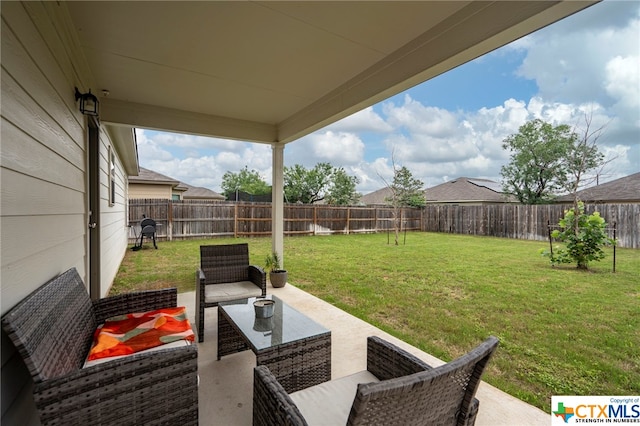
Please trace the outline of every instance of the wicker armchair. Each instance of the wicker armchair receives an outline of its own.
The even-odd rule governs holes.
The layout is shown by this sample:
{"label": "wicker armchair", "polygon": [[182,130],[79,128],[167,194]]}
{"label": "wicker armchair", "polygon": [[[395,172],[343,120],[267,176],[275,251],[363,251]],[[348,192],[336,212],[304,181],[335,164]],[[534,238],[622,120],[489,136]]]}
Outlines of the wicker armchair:
{"label": "wicker armchair", "polygon": [[78,272],[73,268],[46,283],[24,299],[2,317],[2,326],[24,360],[34,382],[33,396],[43,425],[77,425],[82,424],[105,425],[163,424],[198,425],[197,345],[193,344],[130,355],[83,368],[97,325],[111,316],[177,306],[177,292],[176,288],[127,294],[91,301]]}
{"label": "wicker armchair", "polygon": [[288,395],[266,366],[259,366],[254,369],[253,425],[310,425],[319,424],[384,425],[474,425],[479,403],[475,396],[485,366],[498,345],[498,338],[490,337],[472,351],[447,364],[433,368],[407,352],[377,337],[369,337],[367,343],[367,370],[339,379],[317,385]]}
{"label": "wicker armchair", "polygon": [[205,308],[214,307],[223,302],[261,296],[266,296],[266,274],[261,267],[249,264],[249,255],[248,244],[243,243],[239,244],[217,245],[200,245],[201,265],[196,272],[196,324],[199,342],[204,342],[205,316]]}

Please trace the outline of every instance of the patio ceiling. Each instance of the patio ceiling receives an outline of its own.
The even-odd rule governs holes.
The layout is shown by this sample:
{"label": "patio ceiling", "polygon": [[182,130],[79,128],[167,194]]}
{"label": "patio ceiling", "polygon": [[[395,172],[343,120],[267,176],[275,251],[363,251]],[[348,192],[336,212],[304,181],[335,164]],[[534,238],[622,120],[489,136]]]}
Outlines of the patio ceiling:
{"label": "patio ceiling", "polygon": [[110,125],[146,128],[266,143],[288,143],[364,108],[427,80],[593,4],[589,1],[490,1],[484,2],[452,1],[256,2],[74,1],[65,3],[72,26],[93,79],[86,88],[101,97],[101,122]]}

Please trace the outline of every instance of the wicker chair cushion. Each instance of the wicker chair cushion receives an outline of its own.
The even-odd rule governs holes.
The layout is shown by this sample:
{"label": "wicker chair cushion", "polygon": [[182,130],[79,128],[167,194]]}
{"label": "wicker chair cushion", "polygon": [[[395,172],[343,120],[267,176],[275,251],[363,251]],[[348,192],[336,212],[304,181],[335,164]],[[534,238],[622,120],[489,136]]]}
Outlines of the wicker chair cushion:
{"label": "wicker chair cushion", "polygon": [[[192,341],[183,340],[179,340],[174,342],[168,343],[145,350],[136,353],[139,354],[145,354],[150,353],[161,350],[184,347],[194,344]],[[132,354],[127,355],[123,355],[97,359],[95,360],[86,360],[82,368],[88,368],[100,364],[123,358],[131,356]]]}
{"label": "wicker chair cushion", "polygon": [[261,296],[262,294],[262,289],[249,281],[240,281],[238,282],[210,285],[205,286],[205,302],[208,303],[223,302],[247,298]]}
{"label": "wicker chair cushion", "polygon": [[342,425],[346,424],[353,401],[357,390],[358,384],[365,383],[379,382],[378,378],[368,371],[365,370],[354,374],[307,388],[289,395],[296,405],[306,421],[310,426],[317,425]]}
{"label": "wicker chair cushion", "polygon": [[184,339],[194,341],[194,333],[188,320],[185,306],[179,307],[168,307],[140,313],[130,313],[107,319],[104,324],[98,327],[94,335],[94,341],[89,353],[88,359],[91,360],[135,353],[172,342]]}

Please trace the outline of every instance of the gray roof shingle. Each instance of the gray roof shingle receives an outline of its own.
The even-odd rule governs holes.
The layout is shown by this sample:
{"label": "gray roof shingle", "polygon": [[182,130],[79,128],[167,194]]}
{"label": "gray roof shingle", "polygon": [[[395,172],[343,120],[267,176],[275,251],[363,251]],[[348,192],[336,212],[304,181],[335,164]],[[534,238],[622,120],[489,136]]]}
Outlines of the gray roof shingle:
{"label": "gray roof shingle", "polygon": [[[461,177],[425,190],[425,194],[427,203],[494,203],[517,202],[515,197],[503,194],[500,183],[486,179]],[[390,188],[386,187],[365,195],[360,200],[367,205],[378,204],[388,204],[385,199],[391,196]]]}
{"label": "gray roof shingle", "polygon": [[474,178],[459,177],[455,179],[427,189],[425,191],[427,203],[498,203],[513,202],[517,201],[512,196],[504,194],[499,183],[491,180]]}
{"label": "gray roof shingle", "polygon": [[224,201],[226,197],[218,193],[207,188],[201,187],[194,187],[183,182],[179,185],[186,187],[186,191],[182,195],[183,199],[210,199]]}
{"label": "gray roof shingle", "polygon": [[162,184],[169,185],[178,185],[180,182],[170,177],[161,174],[151,170],[140,167],[139,170],[139,174],[136,176],[129,176],[128,179],[130,183]]}
{"label": "gray roof shingle", "polygon": [[194,187],[188,184],[179,181],[151,170],[140,167],[138,176],[129,176],[129,183],[150,184],[154,184],[171,185],[174,191],[183,191],[182,198],[185,199],[208,199],[225,201],[225,197],[218,193],[207,188],[201,187]]}
{"label": "gray roof shingle", "polygon": [[[636,202],[640,202],[640,172],[631,175],[579,191],[577,193],[579,200],[586,202],[622,202],[627,203]],[[570,194],[556,198],[556,202],[573,202],[574,196]]]}

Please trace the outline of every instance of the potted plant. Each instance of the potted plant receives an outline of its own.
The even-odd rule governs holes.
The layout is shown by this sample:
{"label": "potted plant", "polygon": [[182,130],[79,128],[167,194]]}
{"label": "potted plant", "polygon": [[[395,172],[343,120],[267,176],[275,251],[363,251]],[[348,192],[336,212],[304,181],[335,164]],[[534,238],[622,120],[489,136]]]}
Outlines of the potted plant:
{"label": "potted plant", "polygon": [[265,267],[269,272],[269,279],[273,287],[278,288],[282,287],[286,284],[288,276],[286,270],[282,269],[280,257],[276,251],[271,254],[267,255],[265,262]]}

